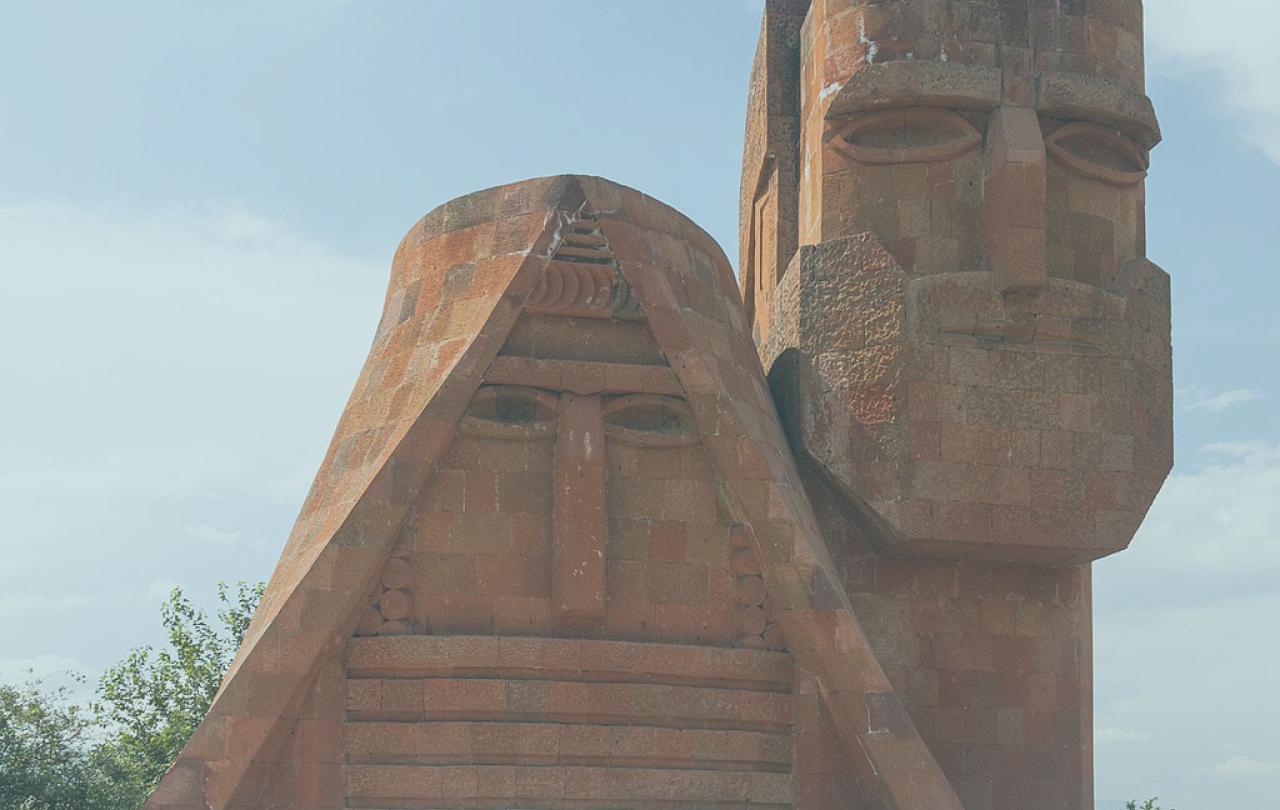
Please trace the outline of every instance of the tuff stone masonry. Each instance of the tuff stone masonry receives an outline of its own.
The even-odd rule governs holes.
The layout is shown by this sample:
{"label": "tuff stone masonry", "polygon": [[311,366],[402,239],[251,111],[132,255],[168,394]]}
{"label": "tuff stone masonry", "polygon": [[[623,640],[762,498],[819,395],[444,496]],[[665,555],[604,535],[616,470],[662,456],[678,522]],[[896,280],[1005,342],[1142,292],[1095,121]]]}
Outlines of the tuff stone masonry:
{"label": "tuff stone masonry", "polygon": [[600,178],[569,176],[527,181],[458,198],[426,215],[400,243],[375,343],[246,639],[206,719],[148,802],[148,808],[372,808],[570,810],[1084,810],[1092,807],[1090,563],[1127,546],[1172,464],[1168,277],[1145,258],[1143,181],[1159,131],[1144,89],[1140,0],[768,0],[751,80],[741,190],[740,276],[713,240],[675,209]]}

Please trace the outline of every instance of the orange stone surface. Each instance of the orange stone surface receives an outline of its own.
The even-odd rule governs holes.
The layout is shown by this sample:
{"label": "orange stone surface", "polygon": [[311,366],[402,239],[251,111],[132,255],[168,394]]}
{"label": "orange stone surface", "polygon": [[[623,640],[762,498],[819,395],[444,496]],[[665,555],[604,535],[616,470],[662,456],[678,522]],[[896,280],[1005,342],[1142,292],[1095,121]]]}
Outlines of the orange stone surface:
{"label": "orange stone surface", "polygon": [[1142,179],[1159,130],[1143,91],[1139,1],[939,0],[768,0],[751,84],[744,155],[740,277],[712,239],[680,213],[640,192],[595,177],[554,176],[481,191],[438,207],[410,230],[396,252],[384,311],[371,352],[246,638],[206,719],[149,800],[147,808],[359,808],[601,810],[1082,810],[1092,807],[1090,561],[1126,546],[1170,467],[1169,279],[1144,258]]}

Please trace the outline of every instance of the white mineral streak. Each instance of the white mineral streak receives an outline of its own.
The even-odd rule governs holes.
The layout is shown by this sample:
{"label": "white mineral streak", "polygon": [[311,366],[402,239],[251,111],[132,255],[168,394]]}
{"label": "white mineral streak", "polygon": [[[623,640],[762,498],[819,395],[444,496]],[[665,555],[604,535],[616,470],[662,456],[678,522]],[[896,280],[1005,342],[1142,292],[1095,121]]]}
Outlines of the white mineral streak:
{"label": "white mineral streak", "polygon": [[867,36],[866,31],[865,17],[861,17],[859,21],[859,42],[867,46],[867,54],[866,61],[873,64],[878,51],[878,47],[875,41],[870,40]]}

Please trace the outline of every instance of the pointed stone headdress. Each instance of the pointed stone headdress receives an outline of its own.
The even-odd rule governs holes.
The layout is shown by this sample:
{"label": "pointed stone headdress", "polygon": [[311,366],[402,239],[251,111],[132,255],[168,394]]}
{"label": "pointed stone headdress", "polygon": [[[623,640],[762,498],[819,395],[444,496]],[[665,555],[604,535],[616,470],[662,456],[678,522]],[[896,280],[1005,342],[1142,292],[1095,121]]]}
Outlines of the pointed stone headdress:
{"label": "pointed stone headdress", "polygon": [[[717,496],[733,525],[734,558],[762,577],[771,616],[750,629],[746,647],[781,646],[815,689],[867,800],[883,808],[960,808],[960,803],[913,726],[860,629],[824,546],[770,399],[729,264],[715,242],[678,212],[640,193],[597,178],[571,176],[540,179],[479,192],[437,208],[410,231],[396,253],[384,314],[364,369],[248,633],[207,717],[148,803],[151,808],[298,806],[342,806],[384,806],[351,797],[371,771],[342,771],[354,760],[342,749],[343,723],[366,704],[340,681],[358,668],[348,658],[336,681],[325,670],[363,633],[403,643],[406,615],[395,546],[413,506],[429,489],[481,387],[523,386],[583,398],[603,394],[678,396],[705,447]],[[522,316],[643,324],[662,354],[663,365],[582,360],[545,363],[532,352],[505,352]],[[558,638],[605,638],[603,564],[592,566],[592,554],[603,554],[598,525],[572,524],[556,541],[552,586]],[[765,807],[793,806],[789,783],[739,783],[704,769],[706,780],[681,782],[684,799],[732,794],[735,801]],[[414,786],[415,796],[452,791],[457,806],[473,806],[488,784],[475,768]],[[448,639],[436,638],[437,664],[365,663],[365,674],[448,672],[467,675],[457,658],[449,665]],[[586,768],[573,774],[601,787],[579,786],[580,798],[606,803],[629,790]],[[594,450],[560,438],[578,481],[591,477]],[[640,680],[689,679],[661,661],[651,661]],[[699,674],[700,682],[752,679],[748,673]],[[418,691],[406,720],[432,715]],[[337,708],[328,721],[312,708],[327,701]],[[388,716],[385,691],[368,705]],[[687,645],[662,652],[709,655]],[[547,800],[569,801],[564,783]],[[790,691],[786,678],[768,688]]]}

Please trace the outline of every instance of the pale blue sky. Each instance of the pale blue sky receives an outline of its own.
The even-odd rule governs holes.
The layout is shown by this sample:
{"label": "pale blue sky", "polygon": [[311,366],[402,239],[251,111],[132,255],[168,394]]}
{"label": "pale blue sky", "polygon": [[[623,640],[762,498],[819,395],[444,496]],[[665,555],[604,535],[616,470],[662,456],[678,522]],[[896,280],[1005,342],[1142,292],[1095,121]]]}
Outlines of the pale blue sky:
{"label": "pale blue sky", "polygon": [[[734,255],[745,84],[758,25],[759,0],[420,2],[8,2],[0,8],[0,316],[0,519],[0,678],[27,667],[97,672],[133,645],[158,639],[157,605],[174,582],[208,603],[216,581],[267,577],[370,343],[395,243],[419,215],[451,197],[497,183],[565,171],[601,174],[647,191],[700,221]],[[1220,0],[1209,13],[1193,0],[1147,2],[1152,94],[1166,132],[1149,180],[1149,252],[1174,278],[1178,467],[1133,550],[1097,566],[1097,782],[1100,801],[1159,793],[1179,810],[1272,807],[1280,783],[1280,427],[1277,423],[1280,273],[1276,194],[1280,189],[1279,10],[1264,0]]]}

